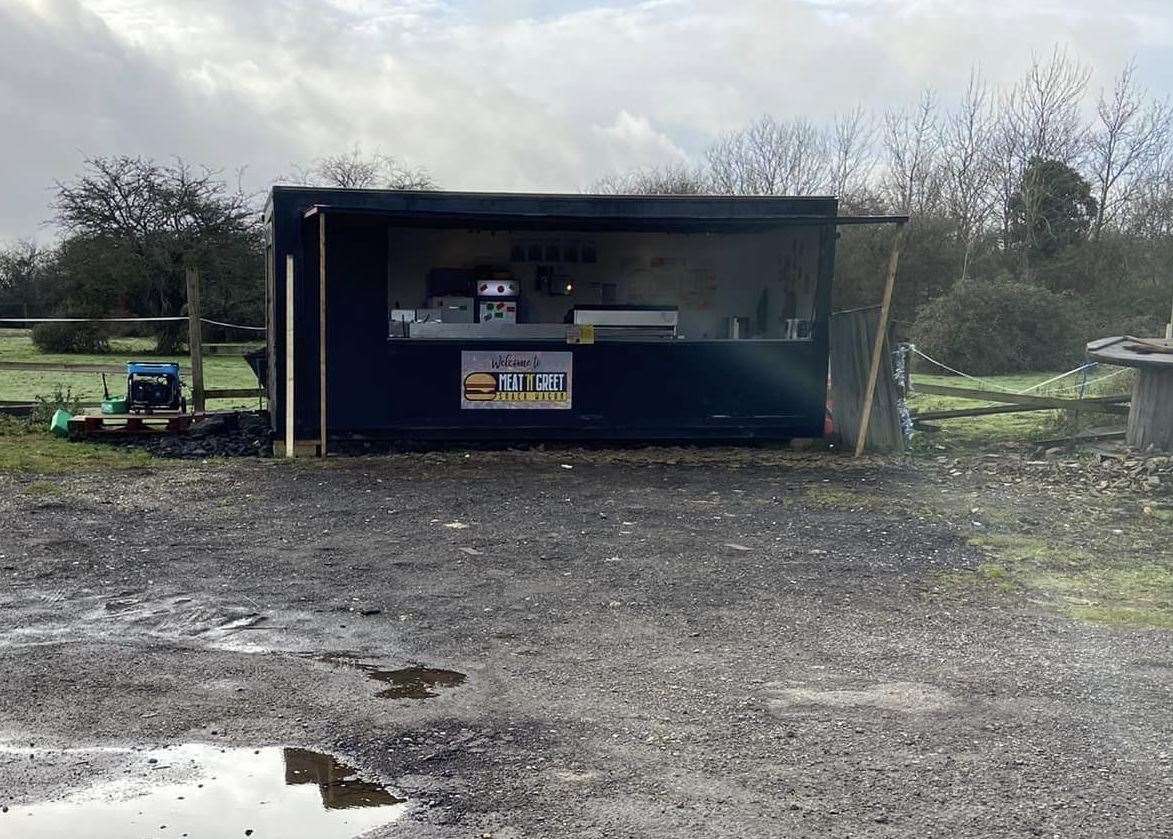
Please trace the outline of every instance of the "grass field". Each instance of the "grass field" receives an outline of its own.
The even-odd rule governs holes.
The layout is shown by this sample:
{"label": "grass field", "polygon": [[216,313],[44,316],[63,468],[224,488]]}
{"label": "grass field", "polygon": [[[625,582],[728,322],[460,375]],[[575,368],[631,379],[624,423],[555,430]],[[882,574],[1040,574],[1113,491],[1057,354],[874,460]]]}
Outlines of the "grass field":
{"label": "grass field", "polygon": [[145,450],[96,443],[76,442],[55,437],[43,430],[30,431],[27,425],[0,418],[0,472],[15,472],[54,475],[84,472],[142,468],[167,465],[169,461],[154,458]]}
{"label": "grass field", "polygon": [[[933,421],[941,430],[935,433],[917,433],[914,437],[913,450],[980,446],[1008,442],[1026,442],[1070,433],[1074,425],[1064,411],[1033,411]],[[1020,392],[1046,381],[1064,371],[1057,371],[983,377],[979,382],[952,375],[945,376],[917,373],[913,375],[914,394],[917,383],[990,390]],[[1088,371],[1087,396],[1100,396],[1131,392],[1132,373],[1102,365]],[[996,403],[921,393],[914,395],[910,402],[911,409],[920,412],[979,407]],[[1029,392],[1036,395],[1076,399],[1081,376],[1077,374]],[[1124,426],[1124,416],[1090,413],[1079,418],[1079,427],[1106,426]]]}
{"label": "grass field", "polygon": [[[143,360],[180,363],[185,370],[190,365],[188,356],[158,356],[152,354],[153,343],[150,339],[136,338],[112,339],[111,352],[103,354],[53,354],[40,352],[33,344],[30,330],[2,329],[0,333],[0,361],[25,361],[69,363],[118,364],[133,360]],[[102,383],[100,375],[95,373],[50,373],[15,371],[0,371],[0,400],[31,400],[39,396],[50,397],[58,387],[63,391],[67,388],[83,402],[96,402],[102,398]],[[206,356],[204,360],[205,388],[254,388],[258,386],[255,376],[243,358],[231,356]],[[219,409],[257,407],[256,399],[233,400],[210,400],[209,407]],[[125,393],[125,379],[107,374],[107,382],[112,394]],[[185,388],[189,399],[191,390]]]}
{"label": "grass field", "polygon": [[[1023,442],[1061,435],[1071,430],[1070,418],[1060,411],[1039,411],[936,421],[940,432],[915,434],[913,450],[937,451],[941,448],[975,447],[1008,442]],[[90,355],[41,353],[33,344],[29,330],[0,329],[0,361],[31,361],[73,363],[117,364],[136,359],[178,362],[186,368],[190,360],[185,356],[153,356],[150,339],[113,339],[111,353]],[[99,374],[0,371],[0,400],[31,400],[38,396],[49,397],[58,389],[67,389],[83,402],[96,402],[102,398],[102,384]],[[1057,372],[1034,373],[984,377],[978,382],[954,376],[914,373],[913,384],[925,383],[1019,392],[1052,378]],[[230,356],[208,356],[204,358],[206,388],[252,388],[258,386],[253,373],[242,358]],[[1119,370],[1101,366],[1089,372],[1088,396],[1128,392],[1131,386],[1130,372],[1097,381]],[[986,403],[944,396],[917,394],[910,403],[915,412],[977,407]],[[1076,374],[1032,393],[1072,398],[1081,378]],[[1080,420],[1080,425],[1123,425],[1122,417],[1091,413]],[[209,407],[220,409],[257,407],[254,399],[210,400]],[[106,376],[112,393],[121,393],[125,386],[121,377]]]}

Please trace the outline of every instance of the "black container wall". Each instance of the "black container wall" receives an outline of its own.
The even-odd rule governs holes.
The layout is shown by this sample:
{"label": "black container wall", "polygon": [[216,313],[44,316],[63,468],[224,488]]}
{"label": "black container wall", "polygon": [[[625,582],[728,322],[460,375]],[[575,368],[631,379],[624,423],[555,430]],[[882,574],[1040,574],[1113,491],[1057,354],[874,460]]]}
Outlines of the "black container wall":
{"label": "black container wall", "polygon": [[[328,429],[331,436],[487,438],[777,438],[822,435],[826,391],[827,325],[835,240],[833,199],[619,199],[588,196],[513,196],[286,189],[275,189],[268,208],[273,245],[273,299],[269,301],[277,375],[269,382],[275,432],[284,429],[284,376],[285,254],[293,254],[295,263],[295,438],[300,440],[318,437],[319,396],[318,315],[318,229],[320,213],[326,216]],[[680,230],[718,232],[814,223],[822,228],[813,342],[737,341],[621,342],[571,346],[561,342],[397,341],[387,339],[387,226],[559,230]],[[573,407],[569,410],[461,410],[461,353],[518,350],[573,353]]]}
{"label": "black container wall", "polygon": [[330,362],[330,402],[328,423],[332,433],[467,438],[557,438],[596,437],[632,439],[701,438],[726,439],[745,437],[775,438],[821,436],[825,398],[825,380],[814,344],[785,344],[777,342],[604,343],[569,347],[565,344],[526,342],[525,351],[573,353],[573,408],[567,411],[506,410],[482,411],[460,409],[461,358],[462,352],[517,352],[517,342],[400,342],[386,343],[381,356],[360,368],[336,370]]}

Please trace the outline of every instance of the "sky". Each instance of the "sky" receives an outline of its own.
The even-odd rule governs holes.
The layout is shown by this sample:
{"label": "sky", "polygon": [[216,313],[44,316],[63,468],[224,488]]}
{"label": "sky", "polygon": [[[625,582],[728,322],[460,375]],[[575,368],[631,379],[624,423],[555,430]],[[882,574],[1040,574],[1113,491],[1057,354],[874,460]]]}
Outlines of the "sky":
{"label": "sky", "polygon": [[975,64],[991,81],[1011,81],[1024,71],[1030,55],[1062,46],[1092,67],[1094,88],[1107,84],[1126,62],[1135,59],[1141,81],[1160,96],[1173,94],[1173,0],[555,0],[0,0],[0,240],[53,237],[48,220],[52,184],[79,172],[86,157],[124,154],[205,164],[259,192],[306,160],[354,148],[391,153],[410,165],[426,167],[443,189],[577,191],[608,173],[696,158],[714,137],[763,113],[824,119],[858,105],[878,111],[913,100],[929,84],[945,103],[961,92]]}

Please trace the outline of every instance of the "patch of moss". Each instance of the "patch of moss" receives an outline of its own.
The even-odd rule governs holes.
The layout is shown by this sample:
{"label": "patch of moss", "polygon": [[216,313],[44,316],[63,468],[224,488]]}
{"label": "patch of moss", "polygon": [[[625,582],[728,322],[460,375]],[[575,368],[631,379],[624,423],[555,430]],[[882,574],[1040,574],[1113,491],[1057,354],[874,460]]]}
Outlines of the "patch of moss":
{"label": "patch of moss", "polygon": [[1064,610],[1070,616],[1091,622],[1128,627],[1147,627],[1173,630],[1173,612],[1127,606],[1114,606],[1086,605],[1084,606],[1071,606]]}
{"label": "patch of moss", "polygon": [[1010,572],[1002,565],[994,563],[983,563],[977,567],[977,576],[981,579],[994,584],[1000,589],[1004,591],[1011,591],[1017,588],[1015,581],[1011,577]]}
{"label": "patch of moss", "polygon": [[1095,557],[1086,551],[1057,543],[1018,533],[990,534],[970,538],[969,543],[997,557],[1011,568],[1024,564],[1053,568],[1078,568],[1093,567],[1096,563]]}
{"label": "patch of moss", "polygon": [[1003,590],[1020,588],[1043,595],[1053,602],[1063,613],[1079,619],[1116,625],[1173,628],[1173,564],[1150,563],[1132,564],[1130,556],[1120,557],[1114,563],[1111,555],[1095,555],[1087,551],[1019,534],[995,534],[972,538],[970,542],[998,560],[978,565],[976,577]]}
{"label": "patch of moss", "polygon": [[28,495],[36,497],[52,497],[64,494],[62,487],[49,481],[33,481],[23,487],[23,492]]}
{"label": "patch of moss", "polygon": [[[884,499],[838,485],[827,483],[813,483],[804,485],[802,489],[802,499],[813,506],[832,508],[851,508],[878,509],[884,503]],[[887,506],[891,506],[890,498]]]}

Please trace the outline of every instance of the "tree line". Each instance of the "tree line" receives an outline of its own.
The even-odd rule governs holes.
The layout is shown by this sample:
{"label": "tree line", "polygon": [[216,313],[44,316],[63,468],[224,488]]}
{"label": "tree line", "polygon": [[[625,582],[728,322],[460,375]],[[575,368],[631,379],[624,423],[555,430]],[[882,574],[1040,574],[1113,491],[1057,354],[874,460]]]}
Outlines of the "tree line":
{"label": "tree line", "polygon": [[[136,156],[87,159],[82,174],[55,184],[51,218],[63,236],[50,248],[23,240],[0,250],[0,315],[11,317],[168,317],[186,314],[186,268],[197,267],[202,279],[202,308],[218,318],[246,325],[264,324],[264,234],[260,205],[263,198],[227,181],[221,172],[193,167],[180,159],[166,165]],[[433,185],[428,173],[380,152],[366,153],[358,147],[295,167],[293,174],[276,181],[351,188],[428,189]],[[156,322],[133,326],[44,324],[34,328],[34,340],[44,349],[54,351],[99,352],[106,349],[112,333],[151,336],[159,353],[175,353],[186,339],[186,326],[180,322]],[[241,337],[212,327],[212,335]]]}
{"label": "tree line", "polygon": [[[994,86],[975,69],[957,100],[947,103],[928,88],[914,101],[873,114],[860,106],[824,122],[765,114],[716,138],[697,159],[602,177],[588,190],[615,194],[837,195],[843,215],[901,214],[912,217],[893,304],[900,327],[951,364],[977,372],[1058,366],[1079,356],[1084,341],[1097,335],[1157,333],[1169,312],[1173,258],[1173,152],[1170,101],[1149,94],[1130,63],[1104,89],[1092,90],[1090,69],[1061,48],[1031,59],[1017,82]],[[63,235],[57,245],[43,249],[26,242],[0,250],[0,313],[171,316],[184,311],[183,269],[194,264],[205,279],[205,309],[229,319],[258,324],[263,318],[263,242],[258,195],[248,195],[219,173],[136,158],[90,159],[81,175],[56,185],[52,219]],[[435,188],[429,173],[383,154],[357,148],[300,166],[280,181],[348,187]],[[836,262],[835,306],[843,308],[876,303],[892,232],[880,227],[843,228]],[[173,351],[182,339],[182,330],[162,326],[151,329],[160,350]],[[104,329],[81,341],[100,346]]]}
{"label": "tree line", "polygon": [[[957,101],[947,105],[929,88],[915,101],[874,114],[858,107],[825,122],[764,115],[717,138],[694,163],[677,162],[601,178],[592,189],[608,194],[838,195],[843,215],[908,215],[911,220],[893,307],[905,334],[922,340],[947,360],[982,373],[1059,366],[1080,357],[1084,340],[1107,334],[1157,334],[1169,313],[1173,267],[1173,152],[1170,101],[1151,95],[1140,83],[1135,65],[1130,63],[1102,90],[1092,90],[1090,69],[1061,48],[1032,58],[1022,77],[1010,85],[991,85],[976,68]],[[836,265],[835,306],[845,308],[876,303],[892,232],[882,228],[844,228]]]}

